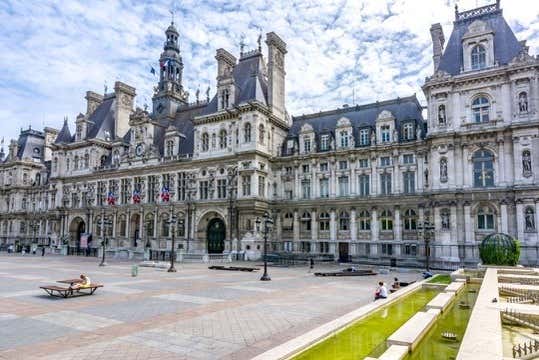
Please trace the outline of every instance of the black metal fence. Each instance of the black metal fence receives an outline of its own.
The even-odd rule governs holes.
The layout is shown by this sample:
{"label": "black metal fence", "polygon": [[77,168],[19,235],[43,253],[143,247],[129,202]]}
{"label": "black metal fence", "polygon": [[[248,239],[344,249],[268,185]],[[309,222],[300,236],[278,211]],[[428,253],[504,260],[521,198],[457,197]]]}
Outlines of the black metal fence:
{"label": "black metal fence", "polygon": [[82,256],[97,257],[98,255],[98,248],[88,248],[74,247],[68,246],[67,251],[67,255]]}

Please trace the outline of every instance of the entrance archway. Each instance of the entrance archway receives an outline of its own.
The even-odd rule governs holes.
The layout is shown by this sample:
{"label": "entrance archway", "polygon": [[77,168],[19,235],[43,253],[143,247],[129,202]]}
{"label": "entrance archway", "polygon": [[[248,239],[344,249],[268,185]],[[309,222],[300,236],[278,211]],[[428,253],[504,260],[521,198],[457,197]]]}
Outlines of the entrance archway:
{"label": "entrance archway", "polygon": [[71,222],[69,229],[71,239],[74,243],[74,244],[78,249],[80,246],[81,234],[85,233],[85,227],[86,229],[85,223],[83,219],[79,217],[75,217]]}
{"label": "entrance archway", "polygon": [[212,254],[219,253],[223,253],[225,246],[226,230],[225,223],[220,218],[214,218],[209,221],[207,229],[207,249],[208,253]]}

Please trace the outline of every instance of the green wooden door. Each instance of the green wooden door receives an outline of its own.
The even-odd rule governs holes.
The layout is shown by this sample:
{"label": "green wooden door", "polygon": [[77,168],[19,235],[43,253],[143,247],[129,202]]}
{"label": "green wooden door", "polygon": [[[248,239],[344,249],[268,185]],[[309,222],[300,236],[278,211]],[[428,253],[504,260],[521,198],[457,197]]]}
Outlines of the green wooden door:
{"label": "green wooden door", "polygon": [[220,219],[215,218],[211,220],[208,225],[207,234],[207,245],[208,253],[222,253],[224,250],[224,242],[226,235],[225,226],[224,222]]}

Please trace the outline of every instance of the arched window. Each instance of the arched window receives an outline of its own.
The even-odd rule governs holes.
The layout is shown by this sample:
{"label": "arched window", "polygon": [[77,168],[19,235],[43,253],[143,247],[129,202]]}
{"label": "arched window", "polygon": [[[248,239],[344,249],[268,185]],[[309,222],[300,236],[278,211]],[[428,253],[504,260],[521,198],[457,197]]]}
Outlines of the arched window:
{"label": "arched window", "polygon": [[208,151],[209,149],[209,134],[207,133],[203,133],[202,136],[202,151]]}
{"label": "arched window", "polygon": [[35,184],[39,186],[40,184],[41,186],[41,174],[38,173],[37,175],[36,173]]}
{"label": "arched window", "polygon": [[367,231],[371,229],[370,223],[371,219],[371,215],[370,215],[369,211],[365,210],[361,210],[359,214],[359,230],[363,231]]}
{"label": "arched window", "polygon": [[489,187],[494,186],[494,168],[493,164],[494,160],[494,157],[490,151],[486,150],[479,150],[474,153],[472,160],[473,160],[474,187]]}
{"label": "arched window", "polygon": [[536,227],[535,226],[535,211],[533,207],[529,206],[525,209],[524,215],[525,219],[525,230],[529,232],[531,232],[535,231]]}
{"label": "arched window", "polygon": [[481,207],[478,211],[477,216],[477,229],[480,230],[494,230],[494,213],[490,207],[486,206],[485,207]]}
{"label": "arched window", "polygon": [[528,112],[528,97],[526,92],[521,92],[519,95],[519,111],[520,113],[524,113]]}
{"label": "arched window", "polygon": [[161,236],[164,237],[169,237],[170,231],[169,215],[166,213],[165,213],[161,215]]}
{"label": "arched window", "polygon": [[102,155],[100,159],[100,166],[103,167],[106,165],[107,156],[106,155]]}
{"label": "arched window", "polygon": [[321,212],[319,218],[319,229],[322,231],[328,231],[330,226],[329,225],[330,221],[330,217],[328,213],[326,212]]}
{"label": "arched window", "polygon": [[302,215],[301,220],[302,230],[305,231],[310,231],[311,229],[311,214],[308,212],[304,212]]}
{"label": "arched window", "polygon": [[409,209],[405,211],[404,216],[404,229],[407,230],[416,230],[417,226],[416,227],[417,221],[417,217],[416,213],[413,209]]}
{"label": "arched window", "polygon": [[118,227],[119,232],[119,236],[125,237],[126,235],[126,216],[123,214],[119,216],[117,225]]}
{"label": "arched window", "polygon": [[393,220],[391,211],[387,210],[383,210],[381,213],[380,220],[380,227],[382,231],[389,231],[393,229]]}
{"label": "arched window", "polygon": [[349,138],[348,131],[346,130],[342,130],[341,132],[340,130],[340,135],[341,147],[343,148],[347,148],[349,145]]}
{"label": "arched window", "polygon": [[481,45],[477,45],[472,49],[471,54],[471,66],[473,70],[477,70],[482,69],[486,67],[486,52],[485,48]]}
{"label": "arched window", "polygon": [[246,123],[244,126],[244,142],[247,143],[251,142],[251,125],[250,123]]}
{"label": "arched window", "polygon": [[73,166],[74,170],[78,170],[79,168],[79,156],[75,156],[74,159],[74,164]]}
{"label": "arched window", "polygon": [[529,177],[533,174],[532,173],[531,154],[529,150],[524,150],[522,153],[522,166],[523,176],[525,177]]}
{"label": "arched window", "polygon": [[350,220],[349,213],[346,211],[341,211],[339,215],[339,230],[344,231],[345,231],[349,230],[350,226]]}
{"label": "arched window", "polygon": [[447,158],[443,157],[440,160],[440,165],[439,163],[440,169],[440,182],[444,183],[447,182],[448,178],[448,177]]}
{"label": "arched window", "polygon": [[482,96],[477,98],[472,102],[472,109],[474,121],[476,123],[480,123],[489,122],[489,115],[490,105],[489,100],[485,97]]}
{"label": "arched window", "polygon": [[89,153],[85,153],[84,158],[84,166],[87,170],[89,167]]}
{"label": "arched window", "polygon": [[443,105],[439,105],[438,110],[438,121],[439,125],[446,125],[446,112],[445,105],[441,104]]}
{"label": "arched window", "polygon": [[52,171],[53,170],[55,173],[58,169],[58,159],[56,156],[53,161]]}
{"label": "arched window", "polygon": [[444,230],[449,230],[451,226],[450,225],[450,210],[448,209],[443,209],[440,211],[441,229]]}
{"label": "arched window", "polygon": [[225,149],[227,146],[227,134],[226,130],[222,129],[219,133],[219,148],[221,149]]}
{"label": "arched window", "polygon": [[145,216],[145,225],[146,233],[147,237],[153,237],[154,235],[154,215],[151,213],[150,213]]}
{"label": "arched window", "polygon": [[265,129],[263,124],[260,124],[259,127],[259,142],[260,144],[264,144],[265,140]]}
{"label": "arched window", "polygon": [[294,217],[292,213],[286,213],[284,214],[283,225],[283,230],[293,230],[293,223]]}
{"label": "arched window", "polygon": [[22,198],[21,206],[22,210],[26,210],[27,208],[27,200],[26,198]]}

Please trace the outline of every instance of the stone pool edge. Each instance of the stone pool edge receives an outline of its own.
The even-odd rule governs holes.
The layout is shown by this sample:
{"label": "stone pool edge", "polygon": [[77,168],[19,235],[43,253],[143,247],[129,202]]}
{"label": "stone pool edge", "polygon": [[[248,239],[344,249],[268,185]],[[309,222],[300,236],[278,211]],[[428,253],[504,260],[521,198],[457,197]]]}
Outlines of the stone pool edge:
{"label": "stone pool edge", "polygon": [[252,358],[252,360],[282,360],[287,359],[316,344],[341,331],[348,326],[356,322],[369,315],[373,312],[392,303],[410,293],[421,288],[425,284],[426,280],[422,280],[403,288],[400,290],[389,295],[387,299],[374,302],[367,304],[340,317],[316,328],[306,333],[288,341]]}

